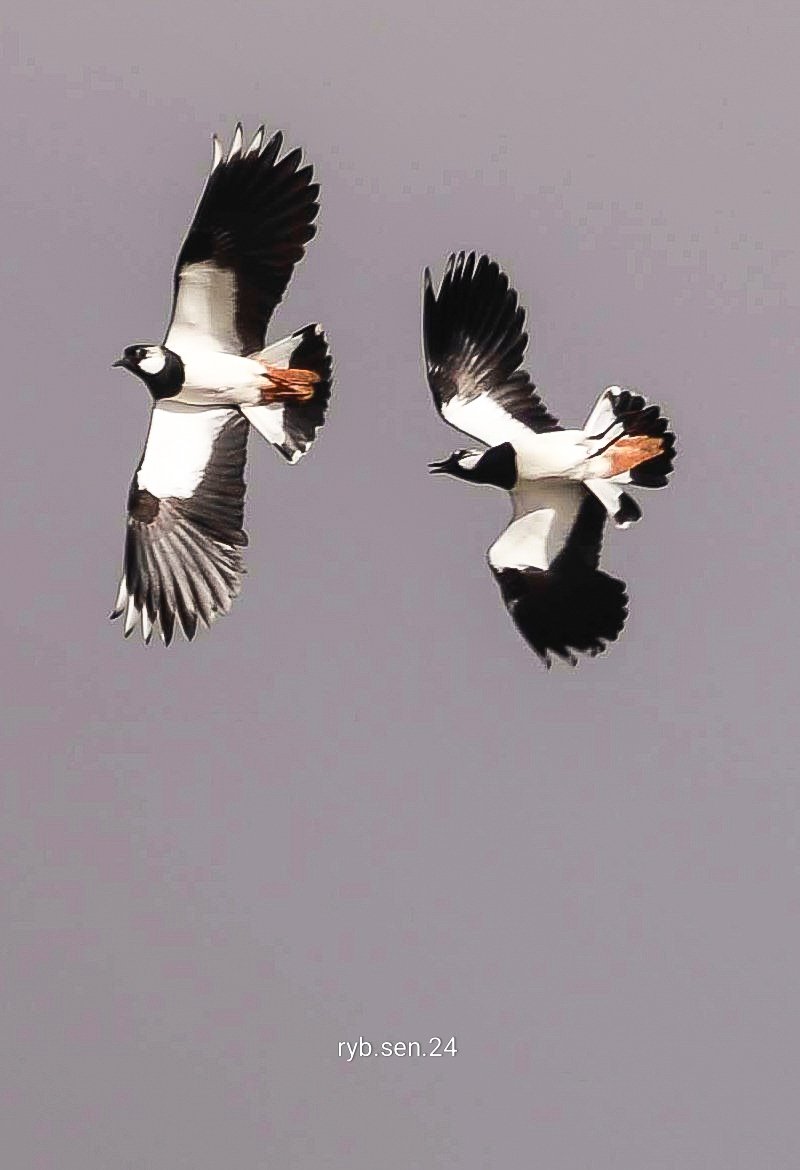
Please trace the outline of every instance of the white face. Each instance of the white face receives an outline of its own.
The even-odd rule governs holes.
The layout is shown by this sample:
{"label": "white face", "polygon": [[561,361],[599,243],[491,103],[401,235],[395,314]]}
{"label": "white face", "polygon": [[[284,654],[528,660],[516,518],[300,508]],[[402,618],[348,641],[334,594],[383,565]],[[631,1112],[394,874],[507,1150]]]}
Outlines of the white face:
{"label": "white face", "polygon": [[159,346],[151,346],[146,349],[144,357],[139,362],[139,368],[145,373],[151,375],[157,375],[164,369],[166,362],[166,357],[163,348]]}
{"label": "white face", "polygon": [[458,460],[459,466],[466,470],[472,470],[478,463],[482,456],[483,452],[470,451],[461,455]]}

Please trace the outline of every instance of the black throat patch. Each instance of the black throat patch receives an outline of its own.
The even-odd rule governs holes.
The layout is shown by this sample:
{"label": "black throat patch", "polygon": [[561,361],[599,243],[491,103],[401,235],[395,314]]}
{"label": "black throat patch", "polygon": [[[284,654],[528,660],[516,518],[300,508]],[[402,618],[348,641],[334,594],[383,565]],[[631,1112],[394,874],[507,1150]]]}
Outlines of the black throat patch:
{"label": "black throat patch", "polygon": [[165,365],[159,373],[154,375],[139,371],[139,375],[145,383],[154,399],[158,400],[172,397],[179,393],[185,381],[185,366],[179,355],[165,348]]}
{"label": "black throat patch", "polygon": [[485,483],[505,489],[510,490],[515,486],[518,476],[516,454],[514,447],[509,441],[488,449],[482,456],[473,470],[473,474],[477,482]]}

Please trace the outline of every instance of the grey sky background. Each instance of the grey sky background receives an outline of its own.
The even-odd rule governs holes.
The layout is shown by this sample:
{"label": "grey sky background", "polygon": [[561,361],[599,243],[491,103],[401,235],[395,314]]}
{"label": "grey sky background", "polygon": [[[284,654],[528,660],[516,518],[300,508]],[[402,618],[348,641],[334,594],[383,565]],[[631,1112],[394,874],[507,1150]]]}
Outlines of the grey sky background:
{"label": "grey sky background", "polygon": [[[53,5],[18,2],[4,30],[3,127],[3,684],[7,744],[2,869],[4,1139],[13,1170],[256,1170],[547,1167],[551,1170],[796,1170],[800,1156],[798,980],[800,965],[795,693],[798,307],[798,21],[792,4],[495,3],[288,3]],[[315,165],[323,189],[319,232],[274,323],[272,337],[319,319],[332,337],[337,375],[334,407],[313,455],[293,469],[251,439],[248,577],[234,612],[191,646],[142,648],[107,621],[121,565],[125,493],[147,430],[145,388],[109,365],[127,343],[163,335],[174,256],[209,166],[211,132],[230,134],[237,119],[283,129]],[[420,273],[459,247],[489,250],[511,273],[531,314],[530,370],[557,415],[577,424],[605,384],[634,385],[668,409],[681,451],[671,490],[643,495],[644,523],[606,538],[606,567],[628,581],[633,607],[625,635],[604,659],[545,674],[514,631],[483,559],[508,509],[501,494],[428,477],[425,464],[462,444],[435,416],[421,370]],[[339,1040],[421,1040],[454,1034],[457,1057],[338,1060]]]}

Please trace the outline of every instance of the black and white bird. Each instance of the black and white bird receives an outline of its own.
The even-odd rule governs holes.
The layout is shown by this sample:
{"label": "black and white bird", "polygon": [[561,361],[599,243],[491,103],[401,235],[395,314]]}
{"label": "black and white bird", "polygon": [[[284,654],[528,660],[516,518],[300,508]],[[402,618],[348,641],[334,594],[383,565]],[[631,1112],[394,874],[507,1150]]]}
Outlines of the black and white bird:
{"label": "black and white bird", "polygon": [[675,439],[659,409],[634,392],[612,385],[601,394],[582,429],[565,430],[545,406],[521,363],[527,344],[525,314],[508,279],[494,260],[463,253],[450,257],[439,292],[435,293],[427,269],[423,297],[423,334],[427,376],[437,410],[447,423],[486,444],[487,450],[461,450],[430,466],[431,471],[509,491],[513,510],[510,524],[488,551],[488,560],[506,605],[521,635],[549,668],[553,656],[576,665],[576,653],[599,654],[622,632],[629,604],[624,583],[598,569],[606,517],[624,529],[640,518],[640,509],[625,487],[659,488],[667,484],[675,452]]}
{"label": "black and white bird", "polygon": [[126,637],[140,624],[146,644],[155,630],[168,645],[177,625],[188,640],[228,609],[241,588],[246,459],[249,428],[253,425],[290,464],[307,452],[324,421],[331,389],[331,359],[323,331],[315,323],[266,346],[266,327],[315,231],[319,189],[310,166],[302,166],[299,148],[281,156],[282,134],[278,131],[267,142],[262,126],[246,148],[240,123],[227,154],[214,136],[212,169],[176,263],[171,320],[163,343],[130,345],[117,363],[142,379],[153,398],[148,439],[130,488],[123,573],[112,618],[123,616]]}

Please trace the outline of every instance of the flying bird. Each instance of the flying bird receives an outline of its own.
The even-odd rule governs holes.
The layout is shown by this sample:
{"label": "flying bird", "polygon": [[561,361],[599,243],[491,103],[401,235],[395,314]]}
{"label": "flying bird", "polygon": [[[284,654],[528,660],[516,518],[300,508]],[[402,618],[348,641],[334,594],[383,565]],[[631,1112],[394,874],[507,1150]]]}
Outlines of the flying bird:
{"label": "flying bird", "polygon": [[325,418],[331,387],[331,360],[325,335],[315,323],[266,346],[267,325],[315,231],[319,190],[310,165],[302,166],[299,148],[281,156],[282,132],[266,140],[263,125],[246,148],[240,123],[227,154],[215,135],[211,170],[175,267],[171,317],[163,343],[130,345],[116,364],[142,379],[153,400],[146,446],[129,490],[123,573],[111,619],[123,616],[126,638],[139,624],[146,644],[156,630],[168,646],[178,626],[188,640],[229,609],[241,586],[246,537],[243,521],[248,434],[251,425],[291,464],[308,450]]}
{"label": "flying bird", "polygon": [[427,376],[437,411],[448,424],[485,444],[486,450],[460,450],[430,465],[430,471],[507,490],[511,496],[512,520],[488,551],[488,562],[509,613],[525,640],[548,668],[554,657],[576,665],[578,652],[596,656],[620,635],[627,617],[628,599],[624,583],[598,569],[606,519],[625,529],[642,517],[639,506],[625,488],[658,488],[667,485],[675,453],[675,438],[660,410],[635,392],[612,385],[600,395],[582,429],[564,429],[543,403],[522,363],[528,340],[524,311],[506,275],[492,259],[462,252],[450,257],[438,294],[434,291],[429,270],[424,273],[423,336]]}

